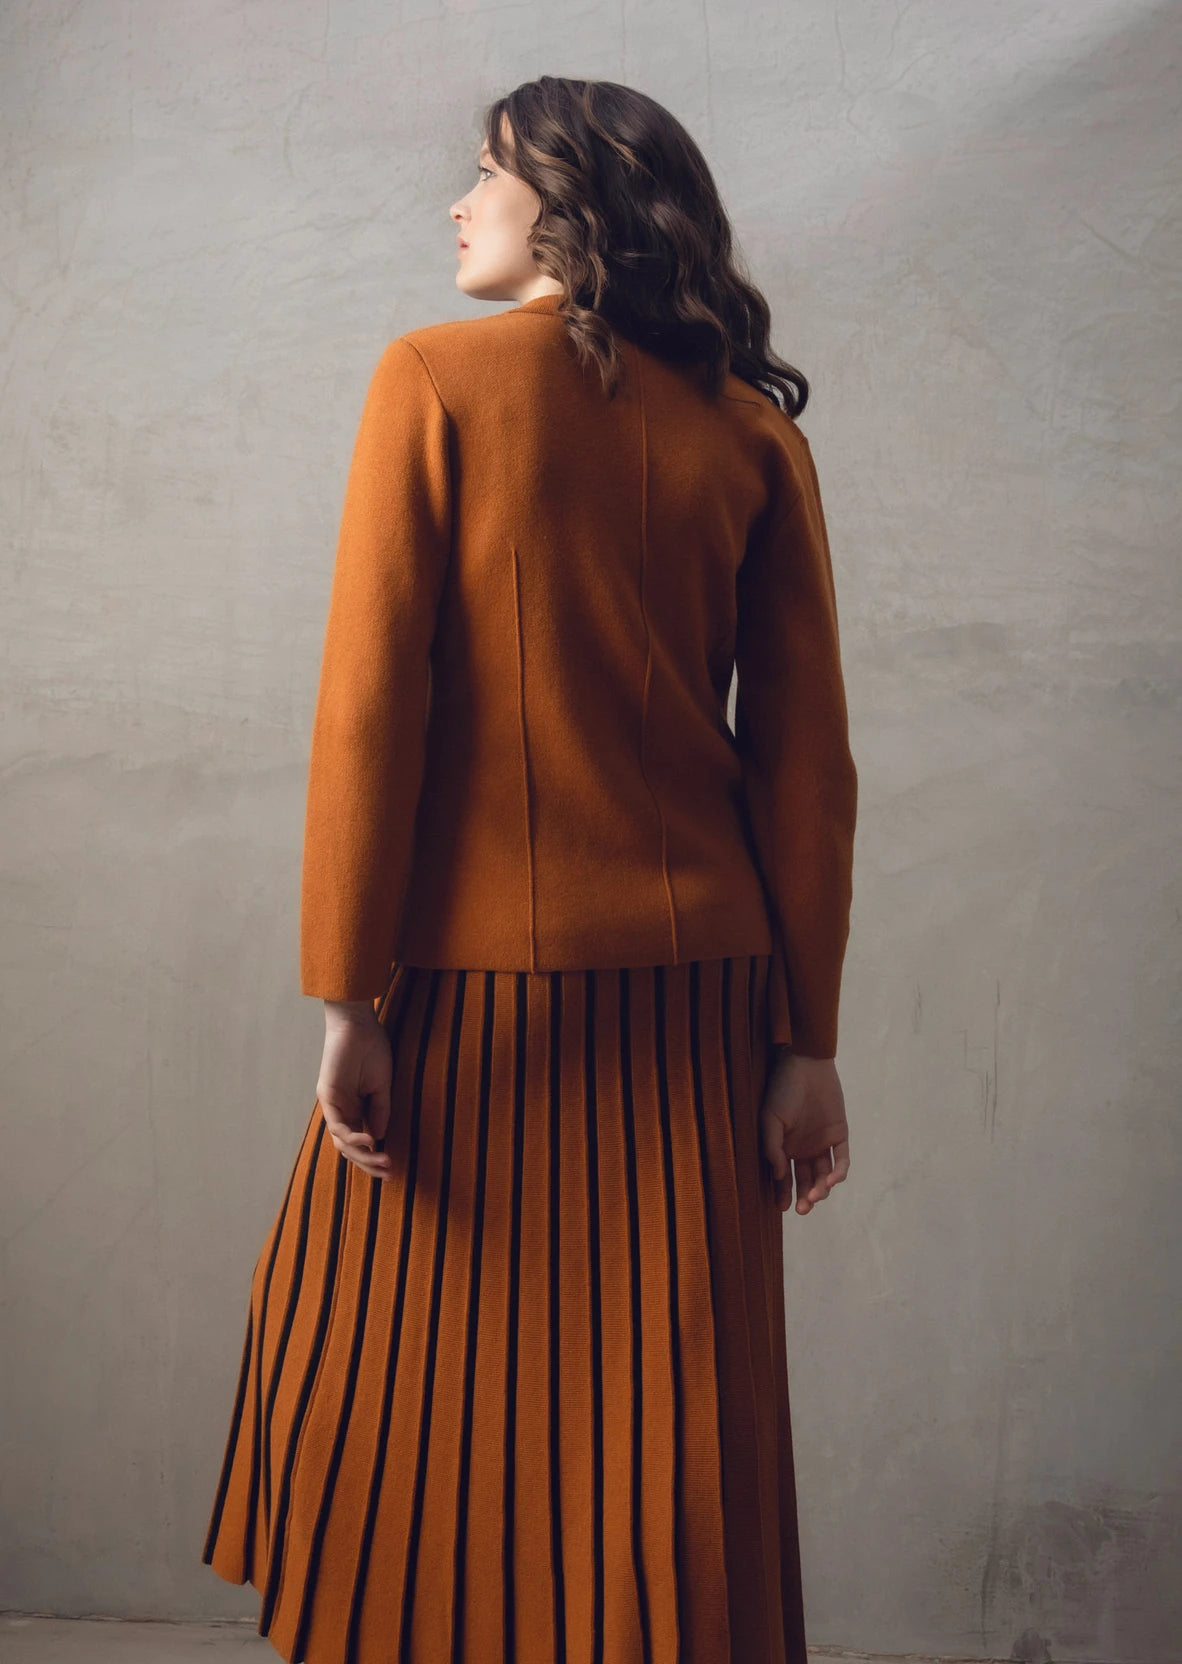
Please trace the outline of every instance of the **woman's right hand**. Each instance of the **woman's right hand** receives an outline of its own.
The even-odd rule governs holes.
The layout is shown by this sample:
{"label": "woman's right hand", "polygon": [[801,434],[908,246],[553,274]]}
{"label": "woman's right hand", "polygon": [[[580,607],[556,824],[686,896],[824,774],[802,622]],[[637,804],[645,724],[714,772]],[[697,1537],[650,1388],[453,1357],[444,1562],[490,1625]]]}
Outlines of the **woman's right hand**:
{"label": "woman's right hand", "polygon": [[782,1213],[791,1205],[793,1184],[789,1166],[795,1166],[796,1211],[804,1216],[817,1202],[824,1200],[849,1171],[849,1134],[843,1094],[834,1060],[796,1055],[789,1050],[779,1054],[770,1067],[760,1117],[761,1145],[776,1182],[776,1199]]}
{"label": "woman's right hand", "polygon": [[378,1146],[384,1141],[391,1112],[392,1055],[388,1032],[379,1020],[372,1001],[325,1002],[325,1038],[316,1090],[317,1099],[330,1137],[338,1152],[370,1175],[389,1180],[394,1172],[391,1156]]}

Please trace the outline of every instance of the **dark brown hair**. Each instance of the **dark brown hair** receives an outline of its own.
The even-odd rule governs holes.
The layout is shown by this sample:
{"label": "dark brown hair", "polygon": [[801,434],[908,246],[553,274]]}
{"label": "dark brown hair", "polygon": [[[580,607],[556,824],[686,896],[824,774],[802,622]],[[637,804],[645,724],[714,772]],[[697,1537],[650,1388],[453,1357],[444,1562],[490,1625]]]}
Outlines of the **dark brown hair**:
{"label": "dark brown hair", "polygon": [[[804,409],[810,390],[803,373],[773,353],[769,345],[770,313],[767,301],[749,279],[710,170],[695,140],[674,116],[650,96],[613,81],[541,76],[497,99],[484,111],[485,139],[497,163],[533,187],[542,205],[529,237],[540,270],[564,285],[560,310],[582,363],[596,362],[610,396],[616,389],[624,366],[615,333],[692,372],[712,395],[720,391],[728,370],[755,387],[795,419]],[[512,154],[502,144],[502,117],[511,133]]]}

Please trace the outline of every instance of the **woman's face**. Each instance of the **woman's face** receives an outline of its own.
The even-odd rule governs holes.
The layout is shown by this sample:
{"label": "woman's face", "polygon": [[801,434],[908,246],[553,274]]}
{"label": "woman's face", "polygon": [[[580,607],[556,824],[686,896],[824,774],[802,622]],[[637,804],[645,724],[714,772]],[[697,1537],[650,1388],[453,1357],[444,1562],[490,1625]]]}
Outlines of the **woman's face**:
{"label": "woman's face", "polygon": [[482,144],[476,160],[477,181],[469,192],[448,210],[457,227],[457,288],[475,299],[526,301],[544,293],[561,291],[559,283],[541,274],[525,239],[542,205],[536,192],[521,179],[496,164],[486,144]]}

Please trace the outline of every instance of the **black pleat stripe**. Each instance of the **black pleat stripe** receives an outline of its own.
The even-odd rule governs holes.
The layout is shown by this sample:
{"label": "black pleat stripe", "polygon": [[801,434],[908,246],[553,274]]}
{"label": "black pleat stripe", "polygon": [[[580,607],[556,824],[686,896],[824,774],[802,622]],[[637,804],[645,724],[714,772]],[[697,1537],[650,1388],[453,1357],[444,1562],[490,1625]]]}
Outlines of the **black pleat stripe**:
{"label": "black pleat stripe", "polygon": [[655,997],[653,1004],[655,1018],[654,1041],[666,1207],[667,1248],[669,1267],[669,1311],[674,1409],[673,1451],[674,1455],[674,1565],[679,1630],[683,1647],[686,1641],[688,1622],[684,1607],[684,1547],[682,1453],[684,1440],[683,1427],[683,1388],[679,1312],[679,1288],[676,1205],[668,1072],[665,966],[654,966],[652,970]]}
{"label": "black pleat stripe", "polygon": [[563,972],[549,972],[550,1010],[548,1039],[549,1145],[549,1393],[550,1516],[556,1664],[566,1664],[567,1650],[561,1492],[561,1426],[560,1422],[561,1340],[562,1325],[559,1272],[561,1248],[561,1222],[562,1080]]}
{"label": "black pleat stripe", "polygon": [[642,1259],[640,1235],[639,1189],[634,1113],[632,1023],[633,977],[626,966],[619,972],[619,1052],[618,1065],[622,1099],[627,1178],[632,1370],[631,1438],[632,1442],[631,1491],[631,1543],[638,1602],[644,1664],[652,1664],[651,1614],[642,1540],[643,1422],[643,1372]]}
{"label": "black pleat stripe", "polygon": [[260,1401],[264,1406],[261,1421],[256,1423],[257,1443],[261,1443],[261,1465],[252,1467],[251,1484],[252,1511],[257,1502],[261,1474],[264,1532],[269,1564],[273,1546],[271,1515],[272,1482],[271,1475],[271,1433],[274,1405],[280,1382],[290,1334],[299,1300],[307,1251],[310,1214],[320,1153],[326,1138],[326,1125],[321,1115],[317,1122],[312,1152],[304,1178],[294,1259],[289,1285],[283,1324],[264,1399],[262,1395],[263,1350],[259,1349],[259,1378]]}
{"label": "black pleat stripe", "polygon": [[[252,1273],[252,1296],[248,1324],[256,1330],[253,1342],[254,1361],[253,1418],[248,1517],[254,1520],[258,1503],[258,1482],[260,1457],[263,1354],[271,1283],[301,1156],[309,1134],[305,1133],[300,1149],[290,1171],[271,1243],[262,1292],[259,1296],[256,1325],[253,1285],[259,1262],[257,1258]],[[207,1564],[212,1562],[220,1535],[226,1498],[241,1434],[241,1417],[236,1412],[227,1443],[219,1484],[202,1558]],[[244,1544],[243,1579],[252,1577],[255,1533],[251,1530]]]}
{"label": "black pleat stripe", "polygon": [[248,1316],[246,1333],[242,1350],[236,1390],[215,1499],[201,1557],[205,1564],[211,1563],[222,1517],[241,1426],[251,1368],[255,1328],[255,1315],[252,1303]]}
{"label": "black pleat stripe", "polygon": [[[319,1372],[335,1293],[350,1163],[324,1136],[326,1125],[321,1117],[316,1159],[327,1141],[336,1170],[333,1200],[333,1210],[316,1328],[303,1376],[295,1412],[288,1436],[272,1537],[269,1545],[268,1566],[259,1631],[265,1635],[270,1629],[280,1589],[283,1569],[287,1519],[294,1465],[314,1384]],[[309,1177],[307,1192],[309,1201],[315,1184],[315,1170]],[[278,1364],[275,1373],[276,1385],[279,1377]]]}
{"label": "black pleat stripe", "polygon": [[[293,1647],[293,1657],[303,1660],[311,1614],[311,1604],[319,1569],[323,1540],[334,1492],[355,1392],[360,1362],[373,1265],[373,1255],[380,1215],[380,1199],[378,1193],[383,1182],[380,1177],[371,1174],[367,1188],[367,1221],[364,1256],[344,1394],[314,1529],[308,1563],[305,1573]],[[359,1186],[364,1182],[360,1169],[355,1177]]]}
{"label": "black pleat stripe", "polygon": [[596,1086],[595,1025],[596,976],[583,973],[584,1003],[584,1085],[588,1203],[590,1301],[591,1328],[592,1444],[593,1605],[592,1664],[603,1664],[604,1632],[604,1576],[603,1511],[604,1484],[601,1283],[598,1167],[599,1163]]}
{"label": "black pleat stripe", "polygon": [[753,973],[753,963],[749,961],[748,966],[747,997],[747,1038],[749,1042],[753,1039],[757,1026],[756,998],[757,994],[757,980]]}
{"label": "black pleat stripe", "polygon": [[516,1656],[514,1551],[515,1545],[515,1497],[516,1407],[518,1370],[522,1184],[523,1180],[527,1024],[528,1020],[527,989],[529,973],[521,971],[514,978],[514,1031],[513,1166],[512,1170],[509,1304],[506,1340],[507,1345],[503,1471],[503,1531],[502,1542],[504,1657],[509,1660]]}
{"label": "black pleat stripe", "polygon": [[407,1570],[402,1607],[399,1659],[409,1664],[412,1656],[411,1647],[414,1600],[426,1481],[447,1232],[458,1071],[466,979],[466,974],[461,968],[449,982],[454,989],[445,1096],[445,1121],[430,1301],[429,1331],[424,1376]]}
{"label": "black pleat stripe", "polygon": [[[701,961],[693,961],[689,968],[688,990],[690,1045],[694,1111],[697,1139],[708,1263],[712,1267],[716,1265],[718,1252],[713,1235],[709,1198],[712,1194],[703,1077],[701,1022],[702,1005]],[[717,1428],[722,1494],[725,1495],[725,1402],[716,1341],[713,1359],[717,1405]],[[709,1286],[712,1329],[717,1338],[719,1322],[716,1282],[711,1275]],[[729,1023],[724,1008],[724,1028]]]}
{"label": "black pleat stripe", "polygon": [[438,992],[439,972],[431,973],[427,993],[427,1012],[421,1023],[411,1098],[409,1138],[402,1219],[398,1253],[397,1289],[384,1379],[380,1422],[376,1436],[374,1461],[350,1605],[345,1651],[347,1664],[358,1664],[360,1621],[373,1544],[374,1525],[385,1465],[404,1306],[417,1176],[418,1149],[421,1124],[422,1086],[431,1028],[431,1018]]}
{"label": "black pleat stripe", "polygon": [[496,973],[488,969],[484,976],[484,995],[479,1080],[479,1115],[476,1188],[472,1237],[472,1260],[469,1283],[460,1472],[458,1488],[454,1575],[452,1664],[463,1664],[465,1631],[465,1576],[477,1342],[489,1128],[493,1038],[494,1034]]}
{"label": "black pleat stripe", "polygon": [[[738,1164],[737,1139],[734,1116],[733,1003],[733,983],[734,961],[729,957],[723,960],[721,996],[722,1024],[722,1054],[728,1127],[730,1132],[732,1156],[736,1169]],[[748,960],[748,977],[752,977]]]}

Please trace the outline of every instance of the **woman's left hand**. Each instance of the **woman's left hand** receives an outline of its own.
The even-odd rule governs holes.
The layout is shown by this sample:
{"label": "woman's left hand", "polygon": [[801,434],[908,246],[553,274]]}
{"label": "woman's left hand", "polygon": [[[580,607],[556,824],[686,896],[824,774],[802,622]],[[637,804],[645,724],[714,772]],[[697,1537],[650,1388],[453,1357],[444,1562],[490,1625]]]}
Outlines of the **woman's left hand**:
{"label": "woman's left hand", "polygon": [[324,1002],[326,1033],[316,1093],[329,1135],[339,1152],[369,1174],[389,1179],[393,1170],[390,1156],[375,1147],[385,1137],[391,1110],[392,1056],[388,1034],[371,1002]]}

